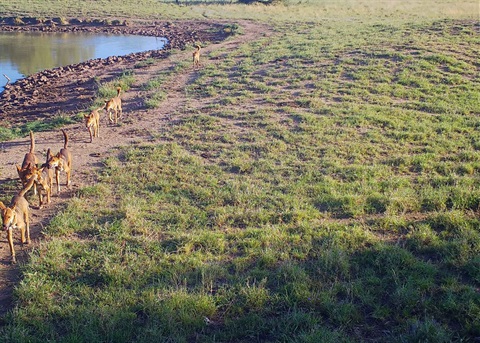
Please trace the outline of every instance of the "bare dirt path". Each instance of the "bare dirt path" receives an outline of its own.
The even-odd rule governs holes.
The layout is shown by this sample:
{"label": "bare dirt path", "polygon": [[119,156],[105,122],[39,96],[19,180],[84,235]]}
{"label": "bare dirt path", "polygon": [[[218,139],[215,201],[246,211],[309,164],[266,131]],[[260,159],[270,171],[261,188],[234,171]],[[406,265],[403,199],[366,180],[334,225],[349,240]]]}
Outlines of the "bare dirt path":
{"label": "bare dirt path", "polygon": [[[42,230],[77,189],[96,183],[95,173],[101,168],[103,158],[116,153],[114,148],[136,144],[141,144],[152,141],[152,135],[161,132],[172,113],[180,113],[196,105],[194,99],[187,99],[185,88],[199,74],[191,68],[184,69],[170,83],[165,85],[168,92],[167,97],[157,109],[146,109],[141,99],[145,99],[145,91],[143,87],[148,80],[155,78],[159,72],[166,70],[181,60],[191,61],[193,48],[169,56],[163,59],[157,59],[155,64],[135,70],[135,82],[129,90],[122,95],[124,115],[119,126],[107,125],[107,118],[103,112],[101,117],[100,136],[94,143],[89,143],[89,135],[83,123],[70,124],[64,128],[69,136],[69,146],[73,154],[72,188],[67,190],[64,186],[60,195],[53,194],[52,203],[40,210],[36,208],[38,201],[37,197],[29,196],[32,203],[30,218],[31,224],[32,245],[22,247],[19,243],[19,232],[15,236],[15,247],[19,264],[11,266],[10,261],[10,254],[5,233],[0,236],[0,316],[13,307],[12,296],[14,287],[21,278],[21,264],[28,260],[28,251],[43,239]],[[18,178],[14,164],[21,164],[24,155],[29,149],[30,142],[28,136],[22,139],[0,143],[0,193],[12,192],[11,183]],[[221,49],[227,53],[234,50],[242,43],[270,35],[271,31],[264,25],[253,22],[243,21],[239,23],[243,34],[232,36],[223,41],[205,46],[202,52],[202,66],[218,63],[221,59],[208,60],[209,53]],[[60,130],[35,133],[36,153],[40,161],[44,160],[47,149],[57,152],[63,147],[63,137]],[[103,72],[98,70],[96,77],[105,80],[112,79],[118,71],[105,69]],[[91,104],[86,100],[83,108],[88,108]],[[63,174],[61,181],[66,182]]]}

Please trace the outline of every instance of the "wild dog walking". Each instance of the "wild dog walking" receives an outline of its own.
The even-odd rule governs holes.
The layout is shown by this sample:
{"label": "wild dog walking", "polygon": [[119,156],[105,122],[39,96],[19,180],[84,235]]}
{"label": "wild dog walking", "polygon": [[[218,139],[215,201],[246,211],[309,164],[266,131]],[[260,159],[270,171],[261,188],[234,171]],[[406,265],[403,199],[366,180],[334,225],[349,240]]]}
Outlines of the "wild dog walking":
{"label": "wild dog walking", "polygon": [[30,178],[30,179],[26,185],[17,195],[13,197],[9,206],[5,206],[3,202],[0,201],[0,208],[2,216],[2,226],[3,230],[8,232],[8,242],[11,254],[11,262],[12,264],[16,263],[16,256],[13,243],[13,229],[20,229],[21,235],[21,244],[30,244],[31,242],[30,236],[29,215],[29,205],[24,196],[27,191],[33,186],[36,176]]}
{"label": "wild dog walking", "polygon": [[[109,117],[110,122],[116,124],[121,117],[122,113],[122,102],[120,96],[121,91],[121,87],[116,88],[117,92],[117,96],[105,102],[105,106],[104,107]],[[112,118],[112,111],[114,115],[114,118]]]}
{"label": "wild dog walking", "polygon": [[[39,169],[37,166],[27,169],[27,172],[23,174],[28,183],[29,180],[33,178],[34,182],[33,186],[36,191],[38,195],[39,200],[39,204],[38,209],[42,208],[44,204],[43,197],[43,193],[45,193],[47,199],[47,203],[50,203],[51,199],[51,192],[50,181],[48,175],[48,171],[44,164]],[[19,167],[17,165],[17,171],[20,173],[18,170]]]}
{"label": "wild dog walking", "polygon": [[49,187],[50,191],[50,197],[52,191],[53,185],[53,181],[55,174],[55,172],[56,168],[50,164],[51,159],[52,161],[53,155],[52,156],[51,151],[50,147],[47,151],[46,158],[46,162],[41,166],[42,170],[42,175],[45,175],[46,180],[47,178],[47,183]]}
{"label": "wild dog walking", "polygon": [[201,47],[200,45],[196,45],[196,49],[197,48],[193,53],[192,55],[193,57],[193,67],[194,69],[199,67],[200,65],[200,53]]}
{"label": "wild dog walking", "polygon": [[66,186],[70,188],[71,182],[72,160],[72,155],[68,147],[68,137],[66,132],[63,129],[62,131],[64,138],[64,147],[55,155],[50,155],[50,159],[47,155],[47,164],[50,168],[54,168],[55,172],[55,176],[57,187],[57,193],[60,193],[60,172],[63,171],[66,173]]}
{"label": "wild dog walking", "polygon": [[44,203],[42,194],[42,190],[44,191],[47,199],[46,202],[49,203],[51,202],[51,195],[53,184],[53,180],[56,168],[50,165],[49,162],[53,157],[49,148],[46,155],[46,162],[42,164],[40,168],[36,168],[35,173],[37,178],[36,181],[37,185],[39,185],[39,208],[41,209]]}
{"label": "wild dog walking", "polygon": [[[54,168],[51,168],[48,163],[44,163],[40,168],[35,168],[34,173],[35,171],[36,179],[35,183],[38,187],[39,207],[37,208],[41,209],[43,207],[44,203],[43,197],[43,193],[45,193],[47,203],[51,203],[51,198],[52,184],[54,172]],[[50,155],[50,149],[48,149],[47,154],[47,162]]]}
{"label": "wild dog walking", "polygon": [[88,115],[84,113],[85,125],[89,132],[90,136],[90,143],[94,142],[93,141],[93,137],[99,137],[100,115],[99,110],[103,109],[104,107],[100,108],[91,111]]}
{"label": "wild dog walking", "polygon": [[[34,152],[35,148],[35,142],[34,135],[32,131],[30,131],[30,148],[29,152],[25,154],[21,167],[16,165],[17,172],[20,179],[24,188],[26,185],[34,167],[37,167],[38,160]],[[36,184],[34,184],[34,194],[37,194]]]}

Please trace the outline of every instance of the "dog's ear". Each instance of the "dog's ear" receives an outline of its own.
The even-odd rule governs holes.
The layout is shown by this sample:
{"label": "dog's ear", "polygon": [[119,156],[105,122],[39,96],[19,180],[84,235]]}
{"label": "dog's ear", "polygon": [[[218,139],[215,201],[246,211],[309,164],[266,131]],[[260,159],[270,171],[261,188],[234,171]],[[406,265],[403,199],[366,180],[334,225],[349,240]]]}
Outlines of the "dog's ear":
{"label": "dog's ear", "polygon": [[6,208],[6,207],[3,202],[0,201],[0,208],[1,210],[5,210]]}
{"label": "dog's ear", "polygon": [[16,166],[17,172],[18,173],[20,174],[22,170],[20,166],[18,164],[14,165]]}
{"label": "dog's ear", "polygon": [[89,114],[85,114],[83,115],[85,119],[89,118],[90,115]]}

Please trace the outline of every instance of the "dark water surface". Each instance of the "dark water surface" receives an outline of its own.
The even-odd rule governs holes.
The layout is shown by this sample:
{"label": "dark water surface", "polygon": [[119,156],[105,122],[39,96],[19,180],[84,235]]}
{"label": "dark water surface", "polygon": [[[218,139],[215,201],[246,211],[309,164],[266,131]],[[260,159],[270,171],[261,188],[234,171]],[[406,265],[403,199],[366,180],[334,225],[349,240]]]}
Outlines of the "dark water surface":
{"label": "dark water surface", "polygon": [[167,41],[163,38],[129,35],[117,35],[82,33],[49,33],[27,32],[0,32],[0,92],[3,91],[3,86],[7,83],[7,79],[2,75],[6,75],[11,79],[10,83],[40,71],[82,62],[97,58],[106,58],[110,56],[120,56],[143,51],[162,49]]}

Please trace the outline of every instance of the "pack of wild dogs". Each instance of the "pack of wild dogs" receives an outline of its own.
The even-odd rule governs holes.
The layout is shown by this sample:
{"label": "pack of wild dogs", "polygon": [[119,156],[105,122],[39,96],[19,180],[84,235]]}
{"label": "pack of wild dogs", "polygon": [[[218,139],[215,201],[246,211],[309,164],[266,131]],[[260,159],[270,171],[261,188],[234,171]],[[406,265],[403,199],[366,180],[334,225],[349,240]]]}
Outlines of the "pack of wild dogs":
{"label": "pack of wild dogs", "polygon": [[[66,188],[70,187],[71,183],[72,163],[73,158],[72,153],[68,147],[68,135],[63,129],[64,146],[58,153],[52,154],[50,149],[47,150],[45,163],[40,164],[35,153],[35,140],[33,132],[30,131],[30,150],[25,155],[21,166],[16,165],[17,172],[23,188],[13,197],[9,206],[0,201],[0,209],[3,221],[3,230],[8,232],[8,242],[11,254],[11,262],[16,264],[16,258],[13,240],[13,229],[19,229],[20,231],[22,244],[30,244],[29,204],[24,195],[32,188],[34,195],[38,195],[39,209],[51,202],[52,190],[54,186],[53,181],[55,178],[56,190],[58,195],[60,192],[60,175],[63,171],[66,176]],[[104,105],[84,115],[85,125],[88,130],[90,137],[90,143],[92,143],[94,138],[99,138],[100,116],[101,111],[105,109],[109,122],[115,125],[117,124],[122,115],[121,87],[116,87],[117,95],[106,101]],[[192,54],[193,69],[200,68],[200,54],[201,46],[197,44],[196,49]]]}
{"label": "pack of wild dogs", "polygon": [[[55,182],[57,195],[61,190],[60,174],[64,173],[66,177],[65,185],[68,189],[71,185],[72,162],[73,158],[72,153],[68,146],[68,136],[66,130],[61,130],[63,134],[64,144],[58,153],[54,154],[48,149],[46,155],[46,159],[44,163],[40,164],[35,152],[35,140],[34,133],[30,130],[30,149],[25,155],[21,165],[16,165],[17,172],[23,188],[13,197],[9,206],[0,201],[0,211],[2,218],[3,226],[3,230],[8,232],[8,242],[10,250],[12,263],[16,263],[16,257],[13,240],[13,229],[19,229],[20,231],[22,244],[31,244],[30,233],[29,204],[24,195],[33,187],[33,194],[38,196],[38,208],[40,209],[51,202],[52,190]],[[116,125],[122,114],[121,88],[117,86],[117,95],[105,102],[104,106],[96,109],[84,115],[85,125],[88,130],[91,143],[94,137],[99,137],[100,115],[101,111],[105,109],[109,122]]]}

